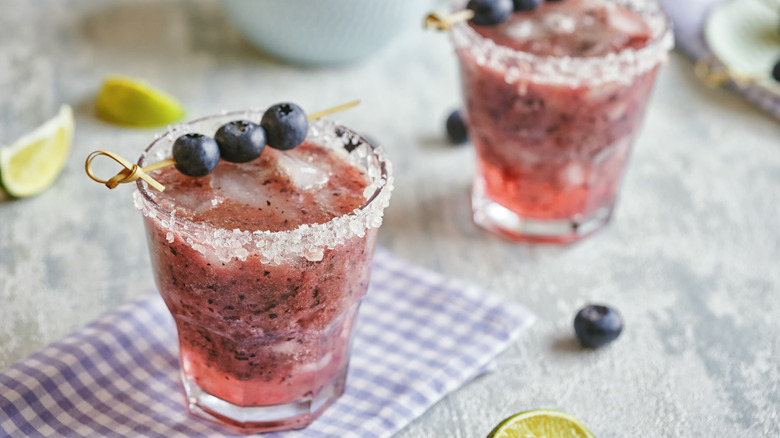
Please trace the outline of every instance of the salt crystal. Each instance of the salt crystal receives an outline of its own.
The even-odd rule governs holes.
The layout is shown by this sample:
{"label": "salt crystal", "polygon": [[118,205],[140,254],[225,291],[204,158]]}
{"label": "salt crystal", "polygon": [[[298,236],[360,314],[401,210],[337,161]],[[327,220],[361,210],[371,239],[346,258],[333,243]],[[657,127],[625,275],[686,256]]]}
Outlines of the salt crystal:
{"label": "salt crystal", "polygon": [[312,262],[321,261],[324,256],[324,249],[320,247],[311,247],[306,249],[304,256],[307,260]]}
{"label": "salt crystal", "polygon": [[363,226],[357,219],[352,219],[349,224],[350,228],[350,229],[354,234],[359,235],[362,233],[364,227]]}
{"label": "salt crystal", "polygon": [[506,70],[506,74],[504,76],[504,81],[508,84],[514,84],[519,79],[521,74],[519,69],[518,68],[513,66],[514,67],[510,67]]}
{"label": "salt crystal", "polygon": [[173,243],[174,239],[174,236],[172,232],[167,232],[166,237],[167,242],[169,243]]}
{"label": "salt crystal", "polygon": [[140,211],[144,211],[143,210],[144,205],[141,197],[142,196],[137,190],[133,192],[133,203],[135,208]]}

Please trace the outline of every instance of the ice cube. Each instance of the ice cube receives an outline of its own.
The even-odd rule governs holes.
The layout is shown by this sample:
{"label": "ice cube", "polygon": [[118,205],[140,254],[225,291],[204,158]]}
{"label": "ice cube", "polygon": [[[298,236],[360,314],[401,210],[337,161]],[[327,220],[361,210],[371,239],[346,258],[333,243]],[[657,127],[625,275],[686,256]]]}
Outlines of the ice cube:
{"label": "ice cube", "polygon": [[519,20],[513,23],[512,23],[506,27],[505,31],[508,36],[516,40],[521,41],[529,39],[534,35],[534,29],[535,27],[533,22],[529,20]]}
{"label": "ice cube", "polygon": [[290,340],[281,342],[275,344],[271,346],[270,350],[277,354],[295,356],[301,349],[301,344],[297,343],[295,339]]}
{"label": "ice cube", "polygon": [[334,191],[330,190],[321,190],[314,193],[314,201],[318,210],[335,217],[340,215],[338,208],[338,204],[340,201],[342,195],[334,196]]}
{"label": "ice cube", "polygon": [[333,357],[332,353],[327,353],[318,361],[317,365],[318,369],[323,369],[329,365],[333,358]]}
{"label": "ice cube", "polygon": [[212,174],[212,185],[221,197],[243,204],[260,208],[267,206],[268,201],[273,202],[279,195],[268,190],[267,186],[262,184],[258,184],[258,181],[262,181],[267,177],[271,177],[272,173],[270,169],[265,168],[261,166],[233,166],[223,165],[217,167]]}
{"label": "ice cube", "polygon": [[572,162],[563,169],[560,176],[561,183],[564,187],[568,187],[573,188],[581,185],[585,183],[586,176],[586,172],[582,165],[578,163]]}
{"label": "ice cube", "polygon": [[628,104],[625,102],[621,102],[611,107],[607,112],[607,116],[610,121],[616,121],[624,117],[628,110]]}
{"label": "ice cube", "polygon": [[318,167],[316,162],[313,160],[302,159],[291,154],[284,153],[280,153],[276,155],[276,165],[280,173],[288,177],[292,185],[301,190],[311,190],[321,187],[329,181],[329,169]]}
{"label": "ice cube", "polygon": [[598,86],[592,87],[587,94],[587,99],[592,101],[610,98],[611,96],[616,95],[620,91],[623,86],[619,83],[615,82],[610,82]]}
{"label": "ice cube", "polygon": [[[210,200],[196,194],[189,194],[184,192],[180,192],[175,195],[176,204],[181,214],[195,214],[200,213],[206,210],[210,207]],[[168,206],[168,208],[172,208],[172,206]]]}
{"label": "ice cube", "polygon": [[608,25],[620,33],[622,33],[629,37],[636,37],[649,36],[650,31],[642,16],[625,8],[609,8],[607,14],[607,21]]}
{"label": "ice cube", "polygon": [[561,13],[552,13],[544,16],[544,23],[546,27],[555,34],[573,34],[576,28],[576,22],[575,18]]}

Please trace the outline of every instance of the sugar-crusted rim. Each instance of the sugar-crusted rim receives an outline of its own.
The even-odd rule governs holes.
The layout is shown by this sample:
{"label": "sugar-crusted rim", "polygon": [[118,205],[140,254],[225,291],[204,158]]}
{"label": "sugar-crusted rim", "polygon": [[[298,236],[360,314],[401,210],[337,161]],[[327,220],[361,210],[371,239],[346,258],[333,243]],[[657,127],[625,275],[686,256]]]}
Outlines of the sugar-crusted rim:
{"label": "sugar-crusted rim", "polygon": [[[504,74],[505,81],[510,84],[516,83],[521,80],[541,83],[566,85],[574,87],[583,85],[596,86],[611,82],[630,83],[634,77],[655,68],[658,64],[665,61],[674,45],[674,41],[671,21],[656,0],[604,0],[604,2],[625,6],[643,15],[653,33],[653,39],[640,49],[625,49],[619,52],[597,57],[568,57],[542,56],[515,50],[505,46],[498,45],[493,41],[480,35],[465,22],[459,23],[452,27],[451,38],[460,57],[464,56],[460,53],[467,50],[479,65],[490,67]],[[456,10],[462,9],[466,5],[466,0],[455,0],[451,3]]]}
{"label": "sugar-crusted rim", "polygon": [[[134,194],[134,204],[145,216],[158,221],[163,228],[169,229],[167,239],[171,242],[177,238],[183,239],[192,247],[205,255],[213,254],[225,263],[233,259],[244,260],[251,255],[260,256],[262,263],[277,264],[290,259],[302,257],[311,261],[318,261],[322,259],[325,249],[331,249],[355,236],[364,237],[367,230],[378,227],[382,224],[383,210],[387,207],[393,187],[392,165],[382,147],[372,145],[363,137],[343,126],[324,119],[310,121],[307,140],[328,148],[344,148],[347,152],[349,162],[364,169],[369,179],[369,185],[364,192],[367,199],[365,203],[348,213],[321,224],[304,224],[295,229],[286,231],[252,231],[220,229],[178,217],[157,203],[147,184],[139,179]],[[202,132],[210,136],[214,132],[204,132],[204,124],[217,126],[238,119],[245,119],[259,123],[264,110],[249,110],[223,113],[205,117],[172,127],[165,133],[157,137],[144,151],[138,161],[139,166],[169,158],[172,143],[179,136],[189,132]]]}

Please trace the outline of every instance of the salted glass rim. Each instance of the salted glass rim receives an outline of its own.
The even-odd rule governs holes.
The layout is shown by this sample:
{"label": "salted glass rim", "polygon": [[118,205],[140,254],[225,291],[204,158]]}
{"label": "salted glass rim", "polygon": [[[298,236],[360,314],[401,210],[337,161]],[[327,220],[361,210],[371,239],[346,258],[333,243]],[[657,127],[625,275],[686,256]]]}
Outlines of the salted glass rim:
{"label": "salted glass rim", "polygon": [[[160,215],[169,221],[163,227],[189,235],[188,243],[200,251],[213,249],[224,262],[236,258],[244,260],[250,254],[258,253],[262,255],[269,249],[268,257],[262,257],[264,262],[278,263],[291,256],[302,256],[312,261],[320,259],[325,248],[332,248],[356,235],[362,237],[368,229],[377,228],[381,225],[383,213],[388,204],[394,181],[391,162],[382,146],[373,144],[356,132],[338,123],[325,119],[310,120],[307,140],[319,144],[341,140],[346,147],[346,139],[355,147],[351,153],[362,153],[364,158],[374,161],[379,173],[366,169],[370,187],[376,187],[364,203],[349,212],[322,223],[303,224],[294,229],[278,231],[259,230],[253,231],[221,228],[179,217],[159,204],[152,195],[148,184],[140,179],[136,181],[135,205],[145,216],[161,221]],[[142,167],[161,142],[172,142],[179,136],[189,132],[201,132],[197,125],[222,119],[226,122],[239,119],[247,119],[259,122],[265,110],[261,109],[229,111],[202,117],[170,127],[166,132],[157,135],[154,141],[145,148],[138,160],[137,164]],[[214,235],[215,239],[208,239],[206,247],[193,240],[206,235]],[[164,148],[167,156],[158,158],[170,158],[170,147]],[[365,145],[364,152],[355,152]]]}
{"label": "salted glass rim", "polygon": [[[468,50],[479,65],[490,66],[504,72],[506,83],[514,83],[525,80],[541,83],[577,86],[582,84],[597,85],[612,82],[631,82],[635,76],[642,74],[668,59],[668,53],[674,46],[673,23],[657,0],[602,0],[607,3],[625,6],[643,16],[653,32],[652,39],[644,46],[638,49],[629,48],[599,56],[585,57],[559,56],[545,56],[517,50],[506,46],[496,44],[494,41],[479,34],[466,22],[457,23],[452,27],[451,38],[457,51]],[[451,4],[456,11],[465,8],[466,0],[453,0]]]}

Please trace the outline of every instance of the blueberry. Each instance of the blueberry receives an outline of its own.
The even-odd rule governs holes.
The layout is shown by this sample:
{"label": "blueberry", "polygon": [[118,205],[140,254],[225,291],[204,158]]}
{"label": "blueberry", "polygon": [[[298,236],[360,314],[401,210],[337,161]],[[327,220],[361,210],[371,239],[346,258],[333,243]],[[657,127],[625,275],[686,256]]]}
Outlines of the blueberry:
{"label": "blueberry", "polygon": [[176,168],[183,174],[188,176],[197,177],[204,176],[210,173],[218,164],[220,157],[219,147],[214,139],[198,133],[189,133],[181,136],[176,139],[173,145],[172,151],[173,157],[176,161]]}
{"label": "blueberry", "polygon": [[772,70],[772,77],[775,81],[780,82],[780,61],[778,61],[774,66]]}
{"label": "blueberry", "polygon": [[501,23],[507,20],[513,12],[513,0],[470,0],[465,8],[474,11],[475,15],[471,18],[470,22],[478,26],[493,26]]}
{"label": "blueberry", "polygon": [[513,0],[514,7],[514,11],[530,11],[535,9],[539,7],[545,0]]}
{"label": "blueberry", "polygon": [[592,348],[596,348],[610,343],[618,337],[622,331],[623,327],[623,321],[621,315],[614,309],[605,305],[587,305],[578,312],[574,321],[574,327],[576,335],[584,346]]}
{"label": "blueberry", "polygon": [[447,135],[450,141],[454,144],[460,144],[465,143],[468,139],[468,131],[460,110],[454,110],[447,119],[446,124]]}
{"label": "blueberry", "polygon": [[264,113],[260,124],[265,130],[267,145],[273,148],[281,150],[288,150],[296,147],[305,139],[308,131],[308,121],[305,113],[299,106],[292,103],[281,103],[272,106]]}
{"label": "blueberry", "polygon": [[219,147],[221,158],[227,161],[237,163],[242,163],[250,161],[260,156],[265,147],[266,141],[264,128],[254,123],[244,120],[237,120],[229,122],[218,129],[214,137]]}

